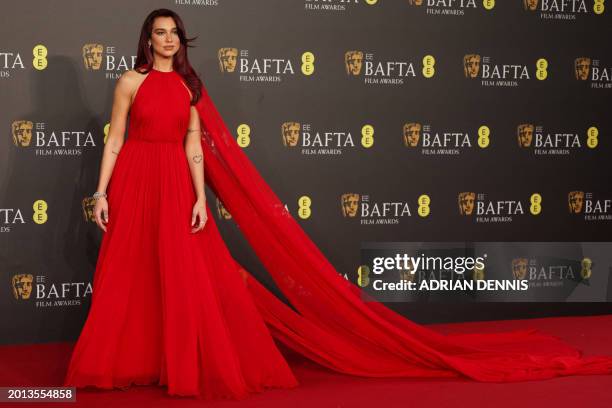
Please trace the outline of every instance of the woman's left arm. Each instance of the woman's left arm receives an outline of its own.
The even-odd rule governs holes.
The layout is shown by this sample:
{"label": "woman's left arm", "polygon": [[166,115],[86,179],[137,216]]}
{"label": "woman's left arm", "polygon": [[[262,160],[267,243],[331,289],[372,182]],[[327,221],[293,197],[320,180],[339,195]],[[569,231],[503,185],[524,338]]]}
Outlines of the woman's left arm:
{"label": "woman's left arm", "polygon": [[184,146],[191,173],[197,200],[194,205],[192,213],[192,228],[198,217],[200,222],[190,232],[196,232],[203,229],[207,218],[206,209],[206,201],[204,185],[204,177],[203,152],[201,144],[201,132],[199,115],[195,106],[190,106],[190,118]]}

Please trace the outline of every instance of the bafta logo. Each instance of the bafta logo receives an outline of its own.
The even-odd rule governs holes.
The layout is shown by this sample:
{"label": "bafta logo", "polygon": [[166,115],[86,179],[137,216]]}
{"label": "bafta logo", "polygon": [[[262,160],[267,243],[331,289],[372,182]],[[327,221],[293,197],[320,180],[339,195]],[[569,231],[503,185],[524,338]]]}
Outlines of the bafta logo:
{"label": "bafta logo", "polygon": [[299,140],[300,130],[300,124],[297,122],[284,122],[281,126],[282,140],[285,147],[290,146],[288,147],[293,147],[297,145]]}
{"label": "bafta logo", "polygon": [[575,75],[577,80],[587,80],[589,75],[590,67],[591,63],[591,59],[587,57],[580,57],[575,59]]}
{"label": "bafta logo", "polygon": [[356,217],[358,210],[359,198],[359,194],[353,193],[346,193],[341,195],[341,204],[342,212],[344,217]]}
{"label": "bafta logo", "polygon": [[353,75],[355,76],[360,74],[362,66],[363,58],[363,51],[347,51],[345,54],[345,66],[347,75]]}
{"label": "bafta logo", "polygon": [[408,1],[409,5],[414,6],[421,6],[423,1],[424,0],[410,0]]}
{"label": "bafta logo", "polygon": [[517,135],[519,147],[530,147],[533,139],[534,125],[530,124],[520,124],[517,128]]}
{"label": "bafta logo", "polygon": [[218,197],[216,200],[216,205],[219,218],[226,219],[231,219],[232,217],[228,210],[225,207]]}
{"label": "bafta logo", "polygon": [[404,143],[405,147],[414,147],[418,146],[418,143],[420,138],[421,124],[417,123],[406,123],[403,127],[403,135]]}
{"label": "bafta logo", "polygon": [[470,79],[477,78],[479,73],[481,57],[477,54],[468,54],[464,56],[464,74],[466,78],[472,78]]}
{"label": "bafta logo", "polygon": [[87,222],[92,221],[90,222],[95,222],[95,216],[94,211],[96,200],[92,197],[85,197],[82,201],[82,208],[84,219]]}
{"label": "bafta logo", "polygon": [[475,266],[473,270],[472,280],[484,280],[485,278],[485,272],[484,268],[480,268]]}
{"label": "bafta logo", "polygon": [[583,208],[584,200],[584,195],[585,195],[583,191],[572,191],[568,193],[568,204],[570,213],[577,214],[581,213]]}
{"label": "bafta logo", "polygon": [[476,194],[473,192],[461,192],[458,196],[459,211],[461,215],[472,215],[474,208],[475,202],[475,198]]}
{"label": "bafta logo", "polygon": [[525,258],[517,258],[512,260],[512,274],[515,280],[516,279],[522,280],[526,278],[527,274],[527,270],[528,260]]}
{"label": "bafta logo", "polygon": [[415,280],[416,273],[413,273],[414,269],[414,264],[411,258],[407,263],[407,268],[401,268],[403,267],[398,268],[399,277],[400,281],[410,282],[414,282]]}
{"label": "bafta logo", "polygon": [[16,120],[18,121],[13,121],[11,126],[12,132],[12,136],[14,145],[18,147],[27,147],[30,145],[32,138],[33,122],[25,120]]}
{"label": "bafta logo", "polygon": [[223,72],[234,72],[236,67],[238,50],[237,48],[224,47],[218,50],[218,56],[220,71]]}
{"label": "bafta logo", "polygon": [[581,262],[581,272],[580,272],[582,279],[588,279],[591,277],[592,273],[592,260],[589,258],[585,257]]}
{"label": "bafta logo", "polygon": [[538,2],[538,0],[523,0],[523,5],[525,10],[528,11],[533,11],[537,10]]}
{"label": "bafta logo", "polygon": [[30,298],[32,292],[33,274],[17,274],[12,277],[12,288],[13,294],[16,300],[26,300]]}
{"label": "bafta logo", "polygon": [[103,45],[90,43],[83,45],[82,50],[84,65],[87,70],[99,70],[102,64]]}

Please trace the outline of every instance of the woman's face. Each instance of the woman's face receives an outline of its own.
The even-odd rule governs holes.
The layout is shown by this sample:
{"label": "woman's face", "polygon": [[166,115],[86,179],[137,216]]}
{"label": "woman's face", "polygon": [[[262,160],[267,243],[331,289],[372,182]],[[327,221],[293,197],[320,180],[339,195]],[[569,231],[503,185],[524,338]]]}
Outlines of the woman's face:
{"label": "woman's face", "polygon": [[171,17],[158,17],[154,19],[151,37],[151,43],[154,55],[156,53],[163,57],[170,57],[176,53],[180,47],[180,41],[177,28],[173,18]]}

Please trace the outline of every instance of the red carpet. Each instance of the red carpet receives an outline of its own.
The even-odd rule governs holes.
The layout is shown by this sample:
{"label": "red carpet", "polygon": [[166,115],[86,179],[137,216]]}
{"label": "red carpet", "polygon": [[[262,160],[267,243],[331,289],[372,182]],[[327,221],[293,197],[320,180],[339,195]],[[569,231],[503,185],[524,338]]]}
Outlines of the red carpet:
{"label": "red carpet", "polygon": [[[137,386],[125,391],[77,390],[77,403],[0,404],[0,406],[25,406],[116,407],[269,407],[312,408],[335,407],[491,407],[499,408],[550,407],[612,407],[612,375],[604,376],[563,377],[550,380],[505,384],[487,384],[464,380],[371,379],[336,374],[289,352],[288,358],[301,385],[295,390],[270,390],[243,401],[202,401],[165,396],[165,388],[153,386]],[[612,354],[612,315],[586,317],[572,317],[435,325],[430,326],[444,332],[470,332],[501,331],[525,328],[536,328],[557,336],[582,349],[587,354]],[[0,386],[59,386],[66,368],[73,343],[52,343],[41,345],[0,346]]]}

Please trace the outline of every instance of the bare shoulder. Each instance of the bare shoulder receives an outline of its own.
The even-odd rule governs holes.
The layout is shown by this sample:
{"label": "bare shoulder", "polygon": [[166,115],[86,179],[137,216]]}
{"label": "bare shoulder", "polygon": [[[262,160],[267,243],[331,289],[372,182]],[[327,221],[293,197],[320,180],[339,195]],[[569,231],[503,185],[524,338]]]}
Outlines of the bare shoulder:
{"label": "bare shoulder", "polygon": [[116,85],[117,89],[117,92],[129,97],[130,101],[132,100],[137,90],[148,74],[143,74],[137,71],[132,69],[133,70],[128,70],[122,73],[118,80]]}
{"label": "bare shoulder", "polygon": [[134,87],[136,83],[136,75],[141,75],[136,72],[132,70],[126,71],[121,74],[116,83],[116,92],[123,94],[130,94]]}
{"label": "bare shoulder", "polygon": [[133,69],[131,70],[124,71],[118,80],[118,85],[127,86],[133,85],[131,86],[137,85],[141,82],[146,78],[147,74],[143,74]]}

